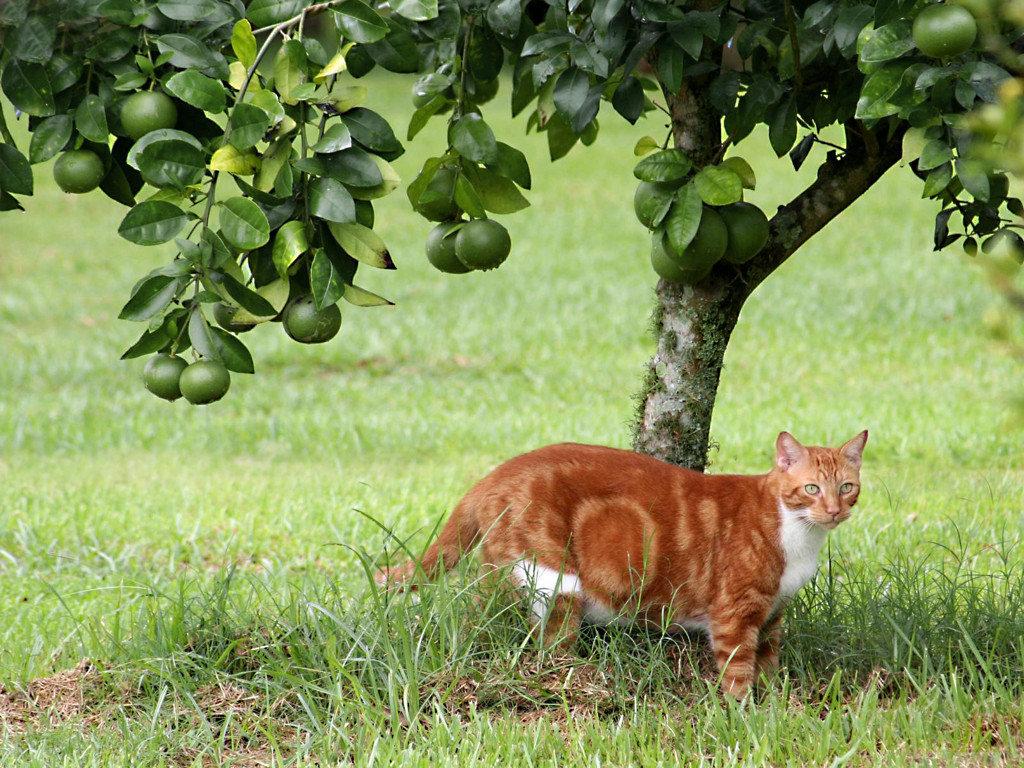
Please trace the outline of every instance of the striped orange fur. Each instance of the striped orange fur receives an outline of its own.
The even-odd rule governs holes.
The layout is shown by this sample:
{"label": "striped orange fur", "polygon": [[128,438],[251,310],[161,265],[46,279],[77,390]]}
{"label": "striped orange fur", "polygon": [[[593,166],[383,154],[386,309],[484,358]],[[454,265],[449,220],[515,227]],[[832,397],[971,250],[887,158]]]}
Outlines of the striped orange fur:
{"label": "striped orange fur", "polygon": [[683,469],[642,454],[604,447],[573,444],[552,445],[514,458],[497,467],[466,494],[420,562],[383,569],[376,575],[380,584],[397,587],[413,579],[420,570],[427,578],[454,565],[467,551],[480,543],[484,563],[507,568],[517,583],[528,588],[539,622],[556,622],[562,643],[572,643],[580,621],[653,623],[669,629],[700,629],[709,633],[725,692],[744,696],[759,674],[777,667],[783,606],[815,572],[818,553],[828,531],[849,518],[859,495],[861,457],[868,436],[865,430],[838,449],[804,446],[785,431],[776,440],[775,466],[764,475],[713,475]]}

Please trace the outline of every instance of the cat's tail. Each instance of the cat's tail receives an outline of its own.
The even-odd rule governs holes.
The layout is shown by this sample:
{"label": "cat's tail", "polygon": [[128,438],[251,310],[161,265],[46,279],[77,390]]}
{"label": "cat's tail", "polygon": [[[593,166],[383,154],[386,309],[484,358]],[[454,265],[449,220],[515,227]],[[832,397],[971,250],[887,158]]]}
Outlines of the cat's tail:
{"label": "cat's tail", "polygon": [[465,497],[455,508],[435,542],[428,547],[420,561],[410,561],[401,565],[380,568],[373,577],[379,586],[393,588],[400,588],[414,579],[417,573],[421,572],[431,579],[437,576],[439,572],[449,570],[460,560],[464,553],[470,550],[479,542],[482,532],[471,507],[471,500]]}

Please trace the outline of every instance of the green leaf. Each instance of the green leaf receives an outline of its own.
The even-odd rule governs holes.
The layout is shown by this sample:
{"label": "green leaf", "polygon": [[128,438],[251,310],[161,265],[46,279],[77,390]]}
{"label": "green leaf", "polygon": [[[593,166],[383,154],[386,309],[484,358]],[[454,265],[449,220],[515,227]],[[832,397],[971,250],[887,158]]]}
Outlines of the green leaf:
{"label": "green leaf", "polygon": [[260,169],[261,165],[259,156],[252,152],[242,152],[232,145],[228,144],[215,151],[210,160],[209,166],[211,171],[223,171],[242,176],[252,175]]}
{"label": "green leaf", "polygon": [[488,8],[486,16],[488,26],[498,34],[506,38],[514,38],[518,36],[522,17],[522,7],[521,0],[495,0]]}
{"label": "green leaf", "polygon": [[343,184],[333,178],[316,178],[309,183],[309,208],[312,215],[325,220],[340,223],[351,223],[356,221],[356,214],[354,201],[350,192]]}
{"label": "green leaf", "polygon": [[673,181],[683,179],[692,167],[692,163],[683,150],[675,148],[660,151],[641,160],[634,169],[634,176],[640,180],[652,182]]}
{"label": "green leaf", "polygon": [[441,110],[445,105],[449,103],[447,98],[441,94],[437,94],[430,99],[424,106],[415,110],[411,117],[407,131],[407,141],[411,141],[426,125],[431,117]]}
{"label": "green leaf", "polygon": [[288,280],[275,279],[270,282],[256,289],[255,293],[269,304],[275,311],[274,315],[268,316],[260,313],[254,314],[248,311],[243,304],[239,302],[240,309],[234,314],[234,323],[260,323],[265,322],[278,314],[285,306],[290,293],[290,284]]}
{"label": "green leaf", "polygon": [[568,122],[559,114],[555,113],[549,119],[545,128],[548,140],[549,157],[553,161],[559,159],[567,154],[580,138]]}
{"label": "green leaf", "polygon": [[633,152],[635,156],[641,157],[653,151],[659,150],[662,146],[652,137],[648,136],[644,136],[639,139],[634,147]]}
{"label": "green leaf", "polygon": [[503,142],[497,142],[497,157],[496,161],[487,165],[487,167],[504,177],[511,179],[517,184],[525,189],[531,189],[532,181],[529,165],[525,155],[519,150]]}
{"label": "green leaf", "polygon": [[27,114],[40,117],[53,115],[56,110],[54,98],[54,88],[46,68],[41,63],[23,62],[12,58],[6,64],[0,77],[0,86],[13,105],[18,109]]}
{"label": "green leaf", "polygon": [[703,211],[702,198],[694,183],[689,183],[677,190],[673,204],[665,220],[666,233],[672,246],[676,252],[681,253],[692,241],[698,229]]}
{"label": "green leaf", "polygon": [[162,275],[158,275],[143,281],[119,313],[119,319],[139,322],[144,321],[162,312],[170,304],[177,292],[184,284],[183,279]]}
{"label": "green leaf", "polygon": [[686,64],[686,55],[682,49],[672,41],[667,34],[659,40],[657,48],[657,68],[659,79],[670,93],[678,92],[683,80],[683,74]]}
{"label": "green leaf", "polygon": [[628,76],[623,79],[612,95],[612,103],[615,110],[624,118],[631,123],[635,123],[643,113],[644,104],[646,100],[641,82],[633,76]]}
{"label": "green leaf", "polygon": [[497,214],[512,214],[527,207],[531,204],[522,194],[513,181],[489,170],[490,169],[471,166],[465,169],[465,174],[476,192],[485,210]]}
{"label": "green leaf", "polygon": [[686,23],[674,23],[669,26],[669,33],[675,43],[695,61],[699,59],[703,46],[704,33],[695,25]]}
{"label": "green leaf", "polygon": [[318,310],[336,303],[341,299],[345,291],[345,285],[334,265],[323,248],[317,248],[310,269],[310,285],[315,304]]}
{"label": "green leaf", "polygon": [[274,119],[265,110],[248,103],[243,102],[237,104],[231,111],[231,129],[228,139],[233,146],[240,150],[246,150],[253,147],[264,138]]}
{"label": "green leaf", "polygon": [[953,152],[946,142],[937,139],[928,142],[922,149],[918,165],[918,169],[922,171],[930,170],[947,163],[953,159]]}
{"label": "green leaf", "polygon": [[33,175],[29,161],[17,148],[10,144],[0,143],[0,189],[12,194],[33,195]]}
{"label": "green leaf", "polygon": [[170,344],[172,340],[165,331],[163,326],[153,330],[148,330],[144,331],[137,341],[122,354],[120,358],[122,360],[132,359],[152,354],[163,350]]}
{"label": "green leaf", "polygon": [[283,42],[275,58],[274,65],[274,85],[283,103],[290,105],[298,103],[298,90],[307,80],[307,63],[305,50],[300,41],[291,39]]}
{"label": "green leaf", "polygon": [[161,53],[167,53],[171,55],[169,62],[177,68],[182,69],[197,68],[205,73],[222,80],[226,80],[229,75],[229,68],[226,60],[223,55],[200,42],[194,37],[183,34],[166,34],[157,38],[157,46]]}
{"label": "green leaf", "polygon": [[298,220],[291,220],[282,225],[275,236],[272,254],[273,261],[279,275],[283,279],[288,277],[288,269],[300,256],[308,250],[309,246],[304,223]]}
{"label": "green leaf", "polygon": [[329,229],[337,242],[350,256],[367,265],[382,269],[396,269],[384,242],[373,230],[356,223],[346,223],[328,222]]}
{"label": "green leaf", "polygon": [[171,140],[152,143],[136,158],[144,179],[153,186],[160,187],[169,186],[182,191],[188,186],[197,185],[203,178],[206,168],[205,156],[201,152],[183,141]]}
{"label": "green leaf", "polygon": [[930,198],[940,193],[947,187],[953,176],[953,167],[952,162],[948,162],[931,170],[925,180],[921,198]]}
{"label": "green leaf", "polygon": [[498,160],[497,141],[493,132],[480,115],[473,113],[464,116],[454,122],[450,130],[451,144],[461,156],[469,160],[480,163],[494,163]]}
{"label": "green leaf", "polygon": [[[315,175],[325,175],[350,186],[363,188],[374,187],[382,183],[384,179],[380,169],[373,157],[366,152],[356,147],[315,158],[308,159],[320,161],[324,172]],[[300,170],[304,170],[308,167],[301,160],[294,163],[294,167]]]}
{"label": "green leaf", "polygon": [[877,119],[899,112],[899,107],[890,103],[889,99],[898,89],[904,73],[906,66],[900,63],[895,63],[886,66],[876,71],[869,76],[863,85],[860,98],[857,103],[855,117],[862,120]]}
{"label": "green leaf", "polygon": [[504,50],[498,38],[483,25],[474,31],[465,54],[465,65],[468,72],[479,84],[492,81],[499,76],[504,62]]}
{"label": "green leaf", "polygon": [[216,346],[220,357],[226,368],[231,371],[244,374],[253,374],[255,370],[251,354],[243,342],[234,335],[220,328],[210,327],[212,343]]}
{"label": "green leaf", "polygon": [[208,113],[218,113],[223,112],[226,106],[227,95],[224,86],[219,82],[195,70],[187,70],[177,73],[163,83],[165,90],[182,101]]}
{"label": "green leaf", "polygon": [[390,5],[394,13],[414,21],[426,21],[438,17],[438,0],[392,0]]}
{"label": "green leaf", "polygon": [[865,63],[882,62],[898,58],[911,51],[916,47],[913,39],[911,22],[907,19],[901,19],[893,23],[885,25],[873,31],[860,52],[860,61]]}
{"label": "green leaf", "polygon": [[790,150],[795,142],[797,133],[797,105],[794,93],[779,102],[773,113],[769,125],[769,139],[772,147],[776,154],[780,158]]}
{"label": "green leaf", "polygon": [[205,20],[221,9],[223,4],[217,0],[159,0],[157,6],[162,14],[175,21],[194,22]]}
{"label": "green leaf", "polygon": [[255,317],[265,319],[275,316],[279,310],[272,305],[269,301],[258,293],[248,288],[231,275],[224,273],[211,273],[211,278],[222,286],[226,294],[240,307]]}
{"label": "green leaf", "polygon": [[590,78],[588,74],[577,67],[569,67],[557,80],[553,94],[555,106],[565,119],[571,121],[584,104],[590,87]]}
{"label": "green leaf", "polygon": [[118,234],[131,242],[141,245],[156,245],[170,241],[179,234],[188,219],[187,214],[174,204],[159,200],[151,200],[137,204],[126,214],[118,228]]}
{"label": "green leaf", "polygon": [[343,123],[336,123],[329,128],[324,134],[311,148],[314,152],[321,153],[331,153],[346,149],[352,146],[352,135],[348,127]]}
{"label": "green leaf", "polygon": [[385,119],[375,112],[366,108],[356,107],[342,114],[341,119],[350,132],[352,139],[367,149],[383,156],[389,160],[393,160],[404,152],[404,148]]}
{"label": "green leaf", "polygon": [[694,186],[701,199],[709,205],[720,206],[740,201],[742,197],[742,183],[740,177],[731,170],[720,166],[709,166],[702,169],[693,179]]}
{"label": "green leaf", "polygon": [[43,119],[32,134],[29,150],[29,159],[32,164],[43,162],[53,157],[64,148],[71,137],[73,130],[73,120],[70,115],[62,114]]}
{"label": "green leaf", "polygon": [[857,5],[840,8],[833,30],[835,44],[845,58],[849,58],[855,53],[857,38],[861,31],[872,19],[873,11],[869,5]]}
{"label": "green leaf", "polygon": [[47,62],[53,54],[54,45],[57,29],[56,18],[49,15],[31,15],[23,22],[11,28],[8,32],[5,46],[12,56],[23,61],[38,62]]}
{"label": "green leaf", "polygon": [[269,241],[270,227],[266,215],[255,203],[245,198],[236,196],[220,203],[220,226],[222,236],[229,245],[241,251],[248,251],[259,247]]}
{"label": "green leaf", "polygon": [[756,187],[756,178],[753,169],[746,160],[738,156],[733,156],[722,161],[720,165],[736,174],[740,179],[744,189],[754,190]]}
{"label": "green leaf", "polygon": [[174,129],[160,129],[146,134],[132,145],[127,156],[127,164],[137,170],[139,169],[137,158],[150,145],[159,141],[172,140],[182,141],[201,151],[203,150],[203,144],[194,136],[187,132]]}
{"label": "green leaf", "polygon": [[361,307],[384,306],[393,306],[394,303],[376,294],[349,283],[344,285],[344,293],[343,298],[351,304]]}
{"label": "green leaf", "polygon": [[335,21],[345,38],[364,44],[373,43],[380,40],[388,34],[388,25],[381,16],[362,0],[347,0],[334,8],[334,15]]}
{"label": "green leaf", "polygon": [[251,68],[255,61],[258,50],[257,42],[252,30],[252,26],[249,20],[243,18],[236,22],[233,28],[231,39],[231,46],[235,55],[247,70]]}
{"label": "green leaf", "polygon": [[474,218],[486,218],[486,213],[483,204],[470,179],[462,173],[456,179],[454,198],[457,205],[465,212]]}
{"label": "green leaf", "polygon": [[991,194],[991,185],[985,164],[979,161],[958,159],[954,162],[956,174],[966,191],[970,193],[977,201],[988,202]]}
{"label": "green leaf", "polygon": [[259,28],[275,25],[292,18],[300,14],[305,4],[304,0],[254,0],[249,5],[246,11],[246,17],[251,23],[252,27]]}

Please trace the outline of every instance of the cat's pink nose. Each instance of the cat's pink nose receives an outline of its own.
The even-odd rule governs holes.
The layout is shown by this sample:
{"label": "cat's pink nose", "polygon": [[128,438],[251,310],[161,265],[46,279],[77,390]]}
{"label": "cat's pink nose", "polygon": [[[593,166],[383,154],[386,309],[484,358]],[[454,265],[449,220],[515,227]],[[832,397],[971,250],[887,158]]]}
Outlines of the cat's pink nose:
{"label": "cat's pink nose", "polygon": [[840,513],[840,509],[830,509],[826,511],[834,519],[838,517]]}

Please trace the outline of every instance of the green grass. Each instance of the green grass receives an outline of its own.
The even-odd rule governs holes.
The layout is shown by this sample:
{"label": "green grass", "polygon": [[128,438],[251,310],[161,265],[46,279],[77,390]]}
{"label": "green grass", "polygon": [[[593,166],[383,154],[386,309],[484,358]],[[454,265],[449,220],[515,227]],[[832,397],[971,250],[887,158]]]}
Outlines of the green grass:
{"label": "green grass", "polygon": [[[0,247],[0,675],[6,690],[42,691],[30,684],[92,659],[97,671],[76,678],[82,706],[55,701],[56,716],[0,731],[0,765],[183,765],[319,758],[324,763],[455,765],[855,764],[1020,764],[1024,604],[1020,539],[1024,523],[1024,434],[1007,429],[1007,402],[1021,371],[993,348],[978,319],[993,297],[980,271],[961,255],[930,252],[931,208],[906,170],[893,172],[758,289],[744,310],[729,350],[713,427],[715,471],[763,472],[781,428],[807,442],[835,444],[870,428],[858,515],[830,537],[829,562],[791,608],[783,660],[790,673],[755,702],[721,701],[703,644],[628,632],[588,630],[576,658],[538,653],[516,606],[477,604],[472,572],[425,592],[421,604],[380,600],[368,586],[365,557],[400,556],[400,541],[417,551],[460,494],[495,462],[560,439],[628,446],[633,393],[654,347],[646,332],[654,284],[646,234],[632,216],[632,146],[643,133],[664,134],[657,117],[632,128],[607,115],[598,143],[551,166],[536,135],[522,140],[534,172],[533,208],[504,220],[513,236],[513,255],[497,272],[451,277],[434,272],[421,254],[427,225],[398,193],[378,205],[378,223],[400,269],[394,274],[361,270],[357,282],[398,302],[395,308],[346,308],[342,334],[328,346],[307,348],[288,342],[277,325],[248,334],[259,375],[236,378],[222,403],[199,409],[155,400],[138,383],[143,361],[117,361],[141,329],[114,319],[135,279],[168,256],[165,250],[134,248],[114,234],[123,209],[99,197],[61,195],[42,167],[26,214],[5,214]],[[752,200],[771,212],[812,177],[813,167],[796,175],[757,138],[743,152],[759,174]],[[409,83],[374,79],[375,105],[402,128]],[[443,142],[441,126],[431,126],[395,165],[406,181]],[[488,110],[501,137],[519,144],[524,126]]]}

